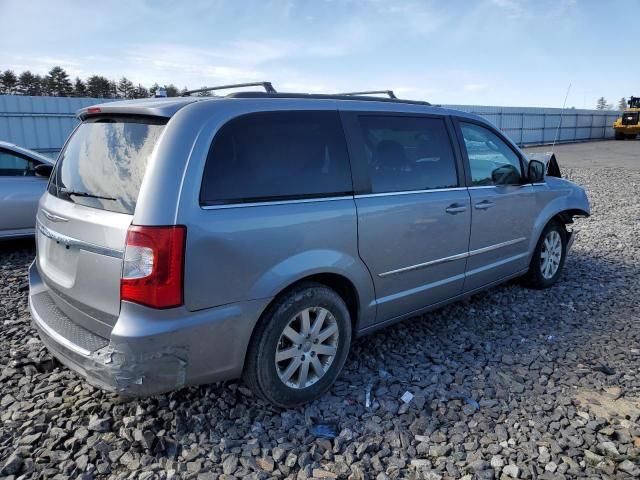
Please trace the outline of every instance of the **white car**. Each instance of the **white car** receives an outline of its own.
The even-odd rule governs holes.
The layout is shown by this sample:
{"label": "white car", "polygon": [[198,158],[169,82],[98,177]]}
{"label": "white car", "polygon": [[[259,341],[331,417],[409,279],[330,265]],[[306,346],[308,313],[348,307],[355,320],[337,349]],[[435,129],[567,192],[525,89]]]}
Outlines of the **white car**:
{"label": "white car", "polygon": [[45,190],[48,182],[48,176],[56,161],[37,152],[6,142],[0,141],[0,239],[9,238],[16,238],[34,235],[36,213],[39,199]]}

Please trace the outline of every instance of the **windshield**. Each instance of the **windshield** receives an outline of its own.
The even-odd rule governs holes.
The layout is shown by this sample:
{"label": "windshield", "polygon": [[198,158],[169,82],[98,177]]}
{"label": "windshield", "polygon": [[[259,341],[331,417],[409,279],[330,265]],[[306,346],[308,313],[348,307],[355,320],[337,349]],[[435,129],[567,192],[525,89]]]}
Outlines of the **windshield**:
{"label": "windshield", "polygon": [[61,155],[49,186],[49,193],[65,200],[95,208],[129,214],[133,214],[148,160],[164,128],[167,119],[156,119],[127,117],[117,118],[102,118],[82,123],[70,138]]}

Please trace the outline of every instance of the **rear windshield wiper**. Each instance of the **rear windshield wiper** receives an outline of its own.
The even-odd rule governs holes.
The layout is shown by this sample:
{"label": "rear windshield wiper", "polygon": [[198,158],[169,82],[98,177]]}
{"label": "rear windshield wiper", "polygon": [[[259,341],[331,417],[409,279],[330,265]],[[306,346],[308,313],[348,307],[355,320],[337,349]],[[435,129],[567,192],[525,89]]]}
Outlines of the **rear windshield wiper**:
{"label": "rear windshield wiper", "polygon": [[76,191],[65,188],[60,188],[60,191],[70,196],[75,196],[92,198],[116,201],[117,199],[115,198],[93,194],[86,192]]}

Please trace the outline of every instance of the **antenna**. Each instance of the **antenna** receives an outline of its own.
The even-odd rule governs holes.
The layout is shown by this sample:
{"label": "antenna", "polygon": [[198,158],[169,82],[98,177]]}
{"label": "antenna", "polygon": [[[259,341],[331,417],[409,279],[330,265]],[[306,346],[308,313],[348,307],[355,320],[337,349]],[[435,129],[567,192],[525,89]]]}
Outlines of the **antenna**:
{"label": "antenna", "polygon": [[567,100],[571,87],[571,83],[570,83],[567,90],[564,101],[562,109],[560,115],[560,119],[556,132],[552,146],[551,152],[553,153],[554,148],[557,141],[562,123],[563,115],[566,105]]}

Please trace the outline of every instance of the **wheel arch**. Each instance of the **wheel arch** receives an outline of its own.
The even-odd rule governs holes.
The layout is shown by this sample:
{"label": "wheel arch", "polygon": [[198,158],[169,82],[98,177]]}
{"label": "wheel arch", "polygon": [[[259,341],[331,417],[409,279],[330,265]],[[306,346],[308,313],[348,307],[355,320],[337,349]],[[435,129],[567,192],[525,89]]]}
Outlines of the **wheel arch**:
{"label": "wheel arch", "polygon": [[529,257],[530,259],[542,233],[547,224],[552,220],[556,220],[565,225],[573,223],[573,218],[577,216],[588,217],[590,214],[590,205],[584,189],[578,186],[559,179],[558,185],[552,184],[551,191],[556,190],[556,196],[544,206],[538,214],[533,226],[532,233],[529,243]]}
{"label": "wheel arch", "polygon": [[536,223],[529,247],[529,257],[531,258],[542,233],[548,224],[553,221],[556,221],[565,227],[574,222],[574,217],[579,216],[589,216],[589,212],[579,208],[568,208],[568,209],[557,211],[547,215],[538,220]]}
{"label": "wheel arch", "polygon": [[358,327],[358,321],[362,309],[358,291],[353,281],[346,276],[335,272],[320,272],[306,275],[299,278],[282,287],[278,293],[274,296],[264,309],[260,317],[260,321],[270,311],[271,307],[287,294],[305,283],[316,283],[327,287],[335,291],[344,301],[349,311],[351,323],[354,333]]}
{"label": "wheel arch", "polygon": [[554,220],[554,219],[565,225],[568,225],[574,223],[574,217],[587,217],[590,215],[589,212],[579,208],[573,208],[561,211],[555,214],[549,221]]}
{"label": "wheel arch", "polygon": [[251,334],[246,343],[243,364],[243,370],[245,368],[249,351],[249,346],[253,342],[260,323],[264,321],[265,315],[268,315],[272,308],[282,297],[305,283],[312,284],[319,284],[327,287],[333,290],[344,300],[348,310],[349,310],[352,329],[352,338],[356,338],[356,334],[359,324],[359,319],[362,315],[361,302],[357,289],[353,281],[346,276],[335,272],[320,272],[306,275],[293,281],[281,289],[264,308],[258,319],[252,327]]}

